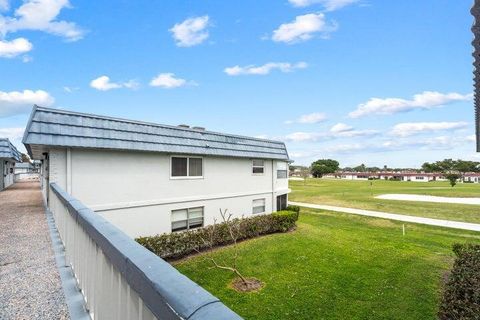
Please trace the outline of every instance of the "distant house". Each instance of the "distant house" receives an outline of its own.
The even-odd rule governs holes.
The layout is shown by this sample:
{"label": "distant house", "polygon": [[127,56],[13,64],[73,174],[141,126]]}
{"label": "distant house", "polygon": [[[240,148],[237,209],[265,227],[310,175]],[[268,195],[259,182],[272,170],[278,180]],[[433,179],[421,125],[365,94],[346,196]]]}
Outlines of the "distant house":
{"label": "distant house", "polygon": [[21,162],[21,155],[18,151],[8,139],[4,138],[0,138],[0,191],[10,186],[14,181],[14,168],[16,163]]}
{"label": "distant house", "polygon": [[29,162],[22,162],[24,163],[19,163],[15,165],[14,172],[16,174],[24,174],[33,172],[34,168],[33,164]]}
{"label": "distant house", "polygon": [[24,180],[37,180],[39,177],[38,172],[39,174],[39,165],[40,165],[37,161],[37,163],[24,162],[22,163],[17,163],[14,169],[15,178],[15,182],[21,181]]}
{"label": "distant house", "polygon": [[289,157],[284,143],[275,141],[207,131],[201,127],[170,126],[46,108],[34,106],[23,140],[31,159],[42,160],[41,173],[42,188],[47,202],[49,198],[49,183],[54,182],[83,203],[133,237],[197,228],[220,220],[219,209],[226,209],[237,217],[269,213],[286,207],[288,194],[288,173]]}
{"label": "distant house", "polygon": [[[324,176],[326,178],[331,178],[351,180],[364,180],[375,179],[386,180],[409,181],[421,182],[440,181],[447,181],[447,180],[442,173],[409,172],[338,172]],[[465,173],[463,181],[467,182],[476,183],[480,183],[480,173]]]}

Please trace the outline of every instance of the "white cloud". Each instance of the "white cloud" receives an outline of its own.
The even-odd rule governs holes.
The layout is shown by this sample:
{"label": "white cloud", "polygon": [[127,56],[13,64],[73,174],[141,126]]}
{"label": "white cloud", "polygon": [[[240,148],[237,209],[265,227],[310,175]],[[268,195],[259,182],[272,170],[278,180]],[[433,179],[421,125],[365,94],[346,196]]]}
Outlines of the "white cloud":
{"label": "white cloud", "polygon": [[364,150],[365,150],[365,145],[358,143],[354,143],[356,144],[337,144],[333,146],[325,147],[324,152],[336,154],[350,153],[354,152],[358,152]]}
{"label": "white cloud", "polygon": [[5,58],[12,58],[30,51],[32,50],[33,46],[27,39],[23,38],[18,38],[10,41],[2,40],[4,41],[0,40],[0,57]]}
{"label": "white cloud", "polygon": [[308,40],[314,37],[315,34],[320,33],[325,37],[327,37],[329,33],[335,31],[338,26],[334,23],[328,23],[323,13],[312,13],[304,15],[297,16],[293,22],[281,24],[273,33],[272,40],[276,42],[284,42],[288,44],[291,44]]}
{"label": "white cloud", "polygon": [[175,41],[177,46],[182,47],[189,47],[194,46],[200,44],[208,38],[209,36],[208,30],[205,29],[209,26],[209,19],[208,15],[192,18],[187,19],[180,23],[175,24],[169,31],[172,32]]}
{"label": "white cloud", "polygon": [[361,137],[374,136],[379,134],[379,131],[373,130],[350,130],[346,131],[337,133],[327,132],[296,132],[289,134],[283,138],[287,141],[296,142],[314,142],[331,140],[339,138],[350,138]]}
{"label": "white cloud", "polygon": [[302,132],[295,132],[285,136],[285,140],[293,142],[315,142],[323,139],[327,136],[323,133]]}
{"label": "white cloud", "polygon": [[330,132],[334,133],[338,133],[343,132],[350,131],[354,128],[350,126],[343,123],[336,123],[330,130]]}
{"label": "white cloud", "polygon": [[466,141],[471,142],[476,142],[476,136],[477,135],[473,134],[471,135],[470,135],[466,137],[465,136]]}
{"label": "white cloud", "polygon": [[20,7],[15,10],[13,17],[0,16],[0,34],[4,37],[9,33],[24,30],[32,30],[41,31],[63,37],[70,41],[75,41],[81,39],[85,33],[75,23],[57,19],[62,9],[71,7],[68,0],[26,0]]}
{"label": "white cloud", "polygon": [[23,92],[15,91],[10,92],[6,92],[0,91],[0,117],[5,117],[29,112],[33,105],[35,104],[47,107],[52,105],[54,103],[54,99],[48,92],[41,90],[34,91],[32,90],[24,90]]}
{"label": "white cloud", "polygon": [[405,137],[421,133],[428,132],[432,132],[444,130],[451,130],[464,128],[468,126],[468,122],[410,122],[408,123],[400,123],[396,125],[392,128],[391,134],[401,137]]}
{"label": "white cloud", "polygon": [[327,118],[326,114],[317,112],[316,113],[312,113],[303,115],[298,118],[299,119],[285,121],[286,124],[298,123],[305,124],[313,124],[321,122],[326,120]]}
{"label": "white cloud", "polygon": [[241,67],[237,65],[233,67],[228,67],[224,69],[225,73],[231,76],[246,75],[265,75],[269,74],[272,70],[278,70],[284,73],[292,72],[297,69],[303,69],[307,67],[307,63],[303,62],[299,62],[294,64],[290,63],[280,62],[270,62],[260,66],[249,65],[247,66]]}
{"label": "white cloud", "polygon": [[448,104],[459,101],[467,101],[472,99],[473,95],[469,94],[449,93],[445,94],[431,91],[423,91],[425,92],[413,96],[413,99],[409,100],[398,98],[387,98],[383,99],[379,98],[372,98],[365,103],[358,105],[357,109],[349,113],[349,117],[356,118],[374,114],[381,115],[388,115],[420,109],[429,109],[442,106]]}
{"label": "white cloud", "polygon": [[34,60],[33,59],[32,57],[28,55],[24,55],[23,57],[22,55],[22,62],[24,63],[28,63]]}
{"label": "white cloud", "polygon": [[373,136],[379,134],[379,131],[375,130],[368,129],[362,130],[355,130],[353,127],[343,123],[337,123],[336,125],[332,126],[331,130],[330,128],[330,133],[332,137],[354,137],[369,136]]}
{"label": "white cloud", "polygon": [[348,130],[331,134],[335,137],[345,137],[343,138],[350,137],[359,137],[372,136],[376,135],[380,133],[379,131],[375,130],[365,129],[367,130]]}
{"label": "white cloud", "polygon": [[19,139],[23,137],[24,130],[23,126],[22,128],[0,128],[0,138],[7,138],[11,140],[15,140]]}
{"label": "white cloud", "polygon": [[293,6],[298,7],[306,7],[315,4],[320,4],[328,11],[334,11],[342,8],[349,5],[359,2],[359,0],[289,0],[289,1]]}
{"label": "white cloud", "polygon": [[153,78],[150,82],[150,86],[156,87],[160,87],[166,89],[171,89],[188,85],[196,85],[196,83],[191,81],[188,81],[184,79],[175,77],[175,73],[160,73],[160,74]]}
{"label": "white cloud", "polygon": [[64,86],[63,89],[64,91],[68,93],[72,93],[80,89],[79,88],[79,87]]}
{"label": "white cloud", "polygon": [[138,81],[133,79],[126,82],[122,83],[123,87],[134,90],[139,88],[140,85]]}
{"label": "white cloud", "polygon": [[390,151],[413,150],[417,149],[426,150],[450,150],[465,144],[472,144],[471,136],[439,136],[431,138],[422,139],[406,140],[393,140],[384,142],[378,149],[378,151]]}
{"label": "white cloud", "polygon": [[[113,89],[126,88],[130,89],[134,89],[138,88],[139,84],[138,82],[134,80],[130,80],[127,82],[122,83],[118,83],[112,82],[108,76],[103,75],[95,79],[90,82],[90,86],[95,89],[102,91],[107,91]],[[66,92],[71,92],[71,90],[69,91],[68,89],[64,88]]]}
{"label": "white cloud", "polygon": [[0,0],[0,11],[5,11],[9,10],[10,6],[9,5],[9,0]]}

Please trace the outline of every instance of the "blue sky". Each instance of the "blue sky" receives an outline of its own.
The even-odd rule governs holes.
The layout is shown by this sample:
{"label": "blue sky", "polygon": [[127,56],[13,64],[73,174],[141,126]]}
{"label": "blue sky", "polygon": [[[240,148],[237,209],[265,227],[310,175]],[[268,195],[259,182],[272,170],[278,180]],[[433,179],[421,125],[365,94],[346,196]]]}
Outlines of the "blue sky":
{"label": "blue sky", "polygon": [[132,1],[0,0],[0,136],[8,136],[20,147],[20,138],[33,103],[51,107],[175,125],[183,123],[205,127],[209,130],[278,139],[286,142],[292,159],[298,164],[307,164],[318,158],[335,158],[343,165],[418,166],[422,163],[448,157],[480,160],[474,149],[474,121],[472,101],[471,0],[433,0],[411,1],[347,0],[215,1],[211,0],[171,1],[138,0]]}

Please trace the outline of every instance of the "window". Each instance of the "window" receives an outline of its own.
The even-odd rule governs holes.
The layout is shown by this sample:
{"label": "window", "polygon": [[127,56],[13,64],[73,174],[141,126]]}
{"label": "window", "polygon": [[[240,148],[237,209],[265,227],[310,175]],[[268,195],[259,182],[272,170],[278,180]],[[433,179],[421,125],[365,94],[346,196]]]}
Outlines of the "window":
{"label": "window", "polygon": [[287,177],[287,163],[285,162],[277,162],[277,179],[286,179]]}
{"label": "window", "polygon": [[264,160],[253,160],[252,163],[252,173],[255,174],[263,174],[264,172]]}
{"label": "window", "polygon": [[265,212],[265,199],[255,199],[257,200],[253,200],[252,207],[253,207],[252,212],[254,214],[261,213]]}
{"label": "window", "polygon": [[186,157],[171,157],[171,177],[203,177],[203,158]]}
{"label": "window", "polygon": [[424,180],[424,177],[422,176],[416,176],[415,179],[418,180]]}
{"label": "window", "polygon": [[192,229],[196,228],[203,227],[204,217],[204,211],[203,207],[198,207],[196,208],[192,208],[176,210],[173,210],[171,218],[172,220],[172,232]]}

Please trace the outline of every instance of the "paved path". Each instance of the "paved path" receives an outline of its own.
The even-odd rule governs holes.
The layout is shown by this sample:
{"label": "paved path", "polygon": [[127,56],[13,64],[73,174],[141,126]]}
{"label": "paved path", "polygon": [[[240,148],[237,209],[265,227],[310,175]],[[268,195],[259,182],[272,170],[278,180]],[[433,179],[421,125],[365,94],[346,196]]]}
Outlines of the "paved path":
{"label": "paved path", "polygon": [[41,194],[38,182],[22,182],[14,185],[0,193],[0,319],[70,319],[55,259]]}
{"label": "paved path", "polygon": [[289,204],[294,205],[310,208],[317,209],[360,215],[401,221],[436,226],[459,229],[475,231],[480,231],[480,224],[469,223],[463,222],[446,220],[427,218],[422,217],[397,214],[375,211],[366,210],[341,207],[326,205],[321,205],[306,203],[297,202],[293,202],[289,201]]}

